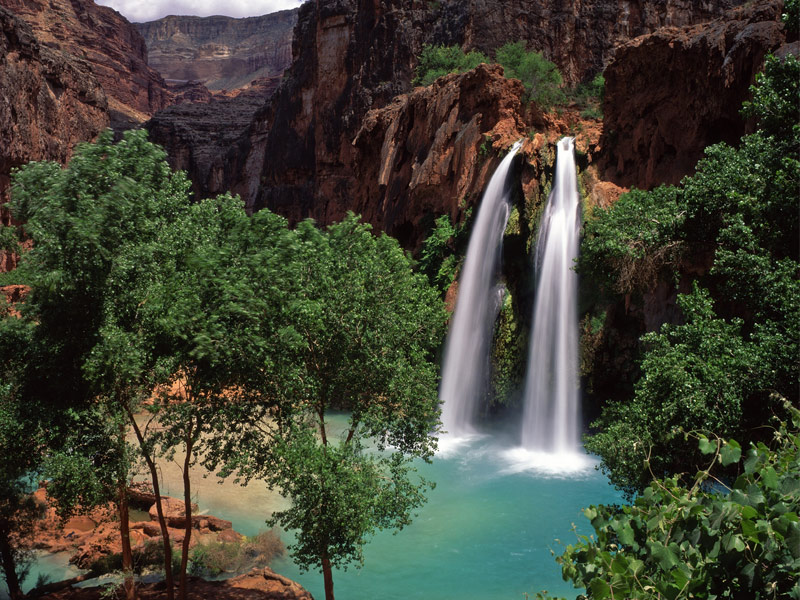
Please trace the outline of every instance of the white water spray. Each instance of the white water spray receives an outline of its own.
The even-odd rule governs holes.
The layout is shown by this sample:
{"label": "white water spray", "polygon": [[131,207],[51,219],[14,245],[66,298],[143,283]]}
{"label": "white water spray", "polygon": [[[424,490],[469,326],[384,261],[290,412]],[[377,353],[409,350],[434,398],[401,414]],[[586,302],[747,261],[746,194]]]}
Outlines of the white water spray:
{"label": "white water spray", "polygon": [[514,156],[521,146],[521,140],[514,145],[495,171],[484,193],[476,219],[459,281],[457,302],[445,348],[440,396],[443,427],[450,438],[468,436],[475,433],[473,426],[480,398],[484,393],[489,364],[489,345],[495,320],[500,306],[496,286],[502,239],[510,211],[509,190],[506,182]]}
{"label": "white water spray", "polygon": [[552,454],[570,454],[579,452],[578,324],[577,319],[577,276],[572,267],[577,256],[580,221],[580,207],[575,167],[573,138],[563,138],[557,144],[556,177],[540,226],[535,259],[537,285],[524,398],[522,445],[527,450]]}

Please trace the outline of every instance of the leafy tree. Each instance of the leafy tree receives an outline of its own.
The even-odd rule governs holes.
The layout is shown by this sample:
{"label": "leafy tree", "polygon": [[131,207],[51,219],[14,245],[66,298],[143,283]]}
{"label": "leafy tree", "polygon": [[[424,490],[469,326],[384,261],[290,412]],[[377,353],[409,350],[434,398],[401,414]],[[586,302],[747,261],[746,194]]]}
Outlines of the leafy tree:
{"label": "leafy tree", "polygon": [[483,63],[490,63],[489,59],[481,52],[473,50],[467,53],[463,52],[458,46],[437,46],[426,44],[423,48],[416,70],[416,76],[413,81],[413,85],[428,86],[438,78],[448,74],[464,72],[472,69]]}
{"label": "leafy tree", "polygon": [[[34,324],[32,346],[37,354],[28,364],[25,378],[19,390],[21,397],[51,407],[51,416],[57,416],[65,407],[79,412],[105,406],[111,419],[120,424],[111,446],[123,453],[125,429],[117,417],[132,414],[133,403],[153,389],[154,355],[139,336],[139,315],[146,302],[148,283],[157,277],[170,249],[159,242],[162,234],[188,204],[188,182],[183,174],[171,174],[164,152],[146,141],[146,132],[129,132],[115,145],[111,131],[101,134],[96,143],[80,145],[66,170],[53,163],[31,163],[15,174],[12,192],[14,214],[33,241],[33,249],[23,255],[23,264],[31,291],[21,310],[22,316]],[[124,569],[130,573],[132,558],[127,523],[127,479],[117,482]],[[126,581],[126,594],[130,599],[136,594],[131,576]],[[61,472],[76,475],[74,467]],[[76,443],[75,448],[93,446]],[[58,430],[57,417],[52,428]]]}
{"label": "leafy tree", "polygon": [[758,119],[760,130],[743,138],[738,149],[722,144],[709,147],[694,176],[684,179],[682,187],[663,187],[650,192],[635,191],[622,197],[615,206],[587,222],[579,268],[613,294],[641,294],[658,281],[681,279],[692,256],[713,255],[712,268],[696,282],[692,293],[678,297],[685,323],[667,326],[642,338],[641,374],[632,400],[608,404],[596,425],[601,431],[585,440],[587,449],[600,455],[613,483],[630,494],[643,489],[653,473],[659,477],[701,465],[700,453],[674,441],[675,431],[700,429],[747,441],[760,441],[766,416],[782,408],[775,403],[773,391],[797,403],[800,345],[800,259],[800,224],[796,200],[800,195],[800,127],[792,113],[799,95],[800,63],[791,56],[782,62],[770,57],[755,87],[748,113]]}
{"label": "leafy tree", "polygon": [[38,466],[41,456],[39,449],[42,437],[35,408],[22,401],[18,393],[19,375],[26,363],[30,326],[10,314],[6,307],[0,306],[4,318],[0,322],[0,458],[0,553],[0,570],[5,580],[12,600],[22,597],[21,585],[27,574],[32,558],[30,548],[36,520],[41,516],[42,509],[31,495],[30,473]]}
{"label": "leafy tree", "polygon": [[[699,436],[699,449],[705,456],[712,455],[711,464],[686,485],[677,477],[653,480],[631,506],[593,506],[584,511],[595,532],[595,536],[582,536],[557,559],[562,566],[564,578],[587,590],[587,597],[596,600],[621,597],[635,599],[668,598],[674,600],[700,597],[769,599],[776,598],[800,598],[800,518],[800,453],[800,411],[786,403],[792,421],[781,423],[774,435],[772,449],[763,443],[752,444],[741,462],[742,448],[737,442]],[[713,476],[712,467],[717,464],[730,469],[738,465],[738,476],[731,481],[720,481]]]}
{"label": "leafy tree", "polygon": [[527,99],[534,102],[546,110],[557,104],[564,102],[566,97],[561,89],[563,78],[556,65],[542,56],[539,52],[526,50],[524,41],[508,43],[496,50],[496,61],[504,67],[506,77],[519,79],[523,84],[527,93]]}
{"label": "leafy tree", "polygon": [[[260,401],[242,418],[242,427],[229,428],[214,453],[228,457],[227,468],[247,477],[258,476],[292,500],[291,507],[273,515],[271,522],[298,531],[296,543],[290,548],[298,565],[322,569],[327,600],[333,600],[333,568],[363,561],[362,546],[376,529],[403,528],[423,501],[428,482],[413,478],[412,458],[430,459],[436,443],[432,436],[438,422],[437,376],[432,357],[443,332],[444,313],[441,301],[422,275],[411,272],[410,262],[396,241],[384,235],[376,237],[352,215],[322,232],[310,222],[302,222],[291,235],[269,236],[279,241],[252,257],[260,269],[261,284],[272,318],[264,321],[262,343],[253,347],[254,375]],[[336,408],[350,411],[344,431],[333,432],[328,415]],[[255,230],[274,225],[263,210],[254,217]]]}

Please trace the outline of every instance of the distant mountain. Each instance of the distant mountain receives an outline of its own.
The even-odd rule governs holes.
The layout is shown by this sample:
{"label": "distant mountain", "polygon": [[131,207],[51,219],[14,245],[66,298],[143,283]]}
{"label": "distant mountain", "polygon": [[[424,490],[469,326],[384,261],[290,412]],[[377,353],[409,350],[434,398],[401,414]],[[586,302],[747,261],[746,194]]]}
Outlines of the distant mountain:
{"label": "distant mountain", "polygon": [[204,17],[170,16],[151,22],[135,24],[146,41],[149,57],[148,64],[168,80],[198,80],[211,90],[231,90],[244,87],[253,80],[279,78],[292,62],[292,38],[298,12],[296,8],[262,16],[239,19],[221,16]]}

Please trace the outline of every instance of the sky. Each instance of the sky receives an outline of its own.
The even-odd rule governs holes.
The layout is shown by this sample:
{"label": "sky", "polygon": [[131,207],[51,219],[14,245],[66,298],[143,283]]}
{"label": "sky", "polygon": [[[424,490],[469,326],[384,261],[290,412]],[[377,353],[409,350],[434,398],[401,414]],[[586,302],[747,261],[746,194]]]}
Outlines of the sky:
{"label": "sky", "polygon": [[126,17],[130,22],[143,22],[155,20],[168,15],[186,15],[203,16],[222,15],[236,17],[258,16],[282,10],[295,8],[301,5],[304,0],[95,0],[98,4],[112,7]]}

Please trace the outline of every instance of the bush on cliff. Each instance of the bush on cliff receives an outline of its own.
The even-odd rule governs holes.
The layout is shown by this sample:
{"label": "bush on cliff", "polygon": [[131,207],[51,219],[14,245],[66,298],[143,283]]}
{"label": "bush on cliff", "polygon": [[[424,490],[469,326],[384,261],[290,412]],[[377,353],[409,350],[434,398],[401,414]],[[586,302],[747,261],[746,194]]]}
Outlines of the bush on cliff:
{"label": "bush on cliff", "polygon": [[490,63],[489,59],[483,54],[475,50],[465,53],[457,46],[430,45],[426,44],[423,48],[416,71],[416,76],[413,81],[413,85],[427,86],[440,77],[448,74],[465,72],[474,68],[483,63]]}
{"label": "bush on cliff", "polygon": [[563,83],[563,78],[556,65],[543,57],[540,52],[526,50],[524,41],[519,41],[506,44],[496,50],[496,61],[504,67],[506,77],[518,79],[523,83],[526,91],[526,100],[534,102],[546,111],[556,105],[564,103],[566,97],[561,87]]}

